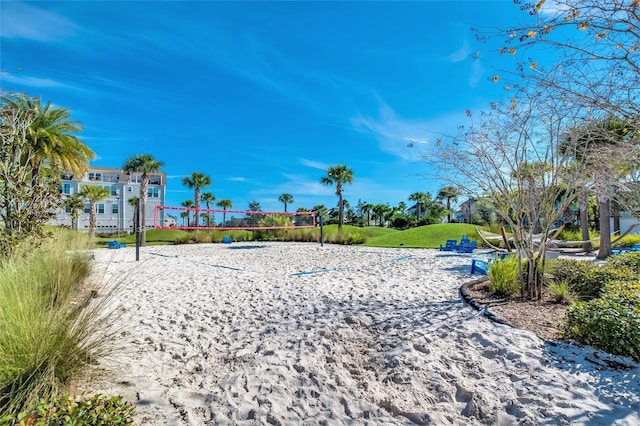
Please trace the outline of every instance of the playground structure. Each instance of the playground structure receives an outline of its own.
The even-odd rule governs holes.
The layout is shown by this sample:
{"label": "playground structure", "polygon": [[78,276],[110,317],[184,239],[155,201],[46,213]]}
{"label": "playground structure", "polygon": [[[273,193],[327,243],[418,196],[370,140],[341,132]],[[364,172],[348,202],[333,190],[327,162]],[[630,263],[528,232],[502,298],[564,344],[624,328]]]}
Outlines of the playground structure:
{"label": "playground structure", "polygon": [[[271,212],[244,210],[231,210],[165,206],[156,206],[154,212],[154,228],[159,229],[204,230],[254,230],[316,228],[316,213],[308,211],[302,212]],[[166,225],[159,223],[162,210],[165,215],[170,211],[178,215],[176,225]],[[195,226],[195,216],[198,216],[198,226]]]}

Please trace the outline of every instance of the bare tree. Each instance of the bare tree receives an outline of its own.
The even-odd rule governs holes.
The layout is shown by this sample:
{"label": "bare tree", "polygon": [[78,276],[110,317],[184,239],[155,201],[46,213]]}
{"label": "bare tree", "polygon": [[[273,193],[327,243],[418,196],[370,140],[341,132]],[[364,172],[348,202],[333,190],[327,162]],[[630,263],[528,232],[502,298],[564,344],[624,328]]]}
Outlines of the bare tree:
{"label": "bare tree", "polygon": [[[438,142],[439,149],[429,158],[439,161],[442,178],[473,197],[489,200],[497,212],[512,230],[517,258],[527,260],[525,268],[521,266],[522,292],[532,299],[540,299],[546,255],[548,236],[569,205],[575,198],[584,174],[582,164],[573,162],[573,152],[567,143],[560,150],[560,143],[566,140],[565,129],[576,127],[568,105],[553,96],[544,97],[538,92],[531,93],[521,90],[517,102],[511,101],[493,104],[493,109],[480,114],[479,122],[475,123],[472,117],[470,127],[461,127],[458,136],[444,138]],[[542,236],[534,239],[530,233],[532,223],[536,225]]]}

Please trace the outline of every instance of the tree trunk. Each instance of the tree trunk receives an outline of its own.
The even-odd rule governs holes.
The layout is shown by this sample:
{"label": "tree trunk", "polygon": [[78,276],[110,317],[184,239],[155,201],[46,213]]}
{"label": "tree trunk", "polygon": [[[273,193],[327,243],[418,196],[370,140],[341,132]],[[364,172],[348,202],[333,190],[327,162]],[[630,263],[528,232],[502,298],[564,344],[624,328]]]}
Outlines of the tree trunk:
{"label": "tree trunk", "polygon": [[339,198],[339,206],[338,204],[339,210],[339,222],[338,231],[340,234],[342,230],[343,218],[343,206],[342,195],[340,192],[338,196]]}
{"label": "tree trunk", "polygon": [[194,225],[197,229],[199,225],[199,220],[200,200],[200,192],[198,187],[196,187],[194,200],[196,210],[195,211]]}
{"label": "tree trunk", "polygon": [[620,225],[620,204],[616,201],[618,200],[611,200],[611,211],[613,219],[613,232],[617,232],[619,233],[621,232]]}
{"label": "tree trunk", "polygon": [[592,244],[588,240],[590,239],[589,232],[588,200],[588,195],[586,191],[581,191],[578,196],[580,221],[582,240],[587,242],[583,243],[582,247],[586,252],[590,252],[592,249]]}
{"label": "tree trunk", "polygon": [[90,241],[92,246],[95,238],[96,228],[96,202],[91,202],[90,205],[89,227],[89,231]]}
{"label": "tree trunk", "polygon": [[610,209],[610,201],[609,197],[603,197],[598,199],[599,208],[600,240],[600,246],[597,259],[605,259],[611,255]]}
{"label": "tree trunk", "polygon": [[140,221],[141,227],[140,232],[140,246],[146,246],[146,210],[147,192],[149,180],[148,176],[145,174],[143,174],[141,182],[140,195]]}

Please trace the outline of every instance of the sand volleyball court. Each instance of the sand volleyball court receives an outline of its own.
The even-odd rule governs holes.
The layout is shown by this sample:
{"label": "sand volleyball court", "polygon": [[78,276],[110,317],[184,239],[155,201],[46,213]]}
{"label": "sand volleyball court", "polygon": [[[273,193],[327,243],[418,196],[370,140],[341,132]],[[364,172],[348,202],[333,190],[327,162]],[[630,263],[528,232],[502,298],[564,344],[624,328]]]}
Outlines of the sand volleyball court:
{"label": "sand volleyball court", "polygon": [[[457,289],[469,276],[470,255],[443,253],[433,250],[389,249],[289,243],[235,243],[142,247],[140,263],[135,261],[135,249],[96,250],[95,279],[105,284],[121,282],[114,305],[118,311],[122,347],[117,357],[100,365],[112,371],[89,390],[123,395],[136,406],[136,425],[421,425],[537,424],[640,425],[640,368],[625,358],[618,359],[588,348],[544,341],[529,332],[492,323],[462,302]],[[615,359],[632,367],[627,369],[610,369],[606,360]]]}

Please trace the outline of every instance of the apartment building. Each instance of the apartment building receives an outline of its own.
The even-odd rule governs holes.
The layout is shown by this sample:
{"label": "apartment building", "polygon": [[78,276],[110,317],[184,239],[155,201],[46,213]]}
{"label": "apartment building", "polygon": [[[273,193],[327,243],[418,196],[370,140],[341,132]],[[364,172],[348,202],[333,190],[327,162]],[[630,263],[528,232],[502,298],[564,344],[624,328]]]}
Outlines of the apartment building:
{"label": "apartment building", "polygon": [[[96,203],[97,211],[96,231],[104,233],[122,233],[133,232],[134,228],[133,220],[135,207],[130,204],[131,198],[138,197],[140,192],[141,174],[137,173],[128,173],[116,168],[92,167],[83,176],[76,176],[72,174],[62,174],[60,188],[62,197],[72,196],[78,193],[84,185],[98,185],[109,189],[109,197]],[[158,172],[149,175],[149,182],[147,195],[145,228],[154,228],[154,216],[155,206],[164,205],[166,189],[166,172]],[[51,223],[73,227],[73,222],[71,216],[71,209],[63,207]],[[89,214],[90,208],[87,200],[77,222],[77,229],[88,231],[89,227]],[[165,219],[175,222],[175,218],[169,217],[160,210],[158,221],[166,226],[170,225]]]}

